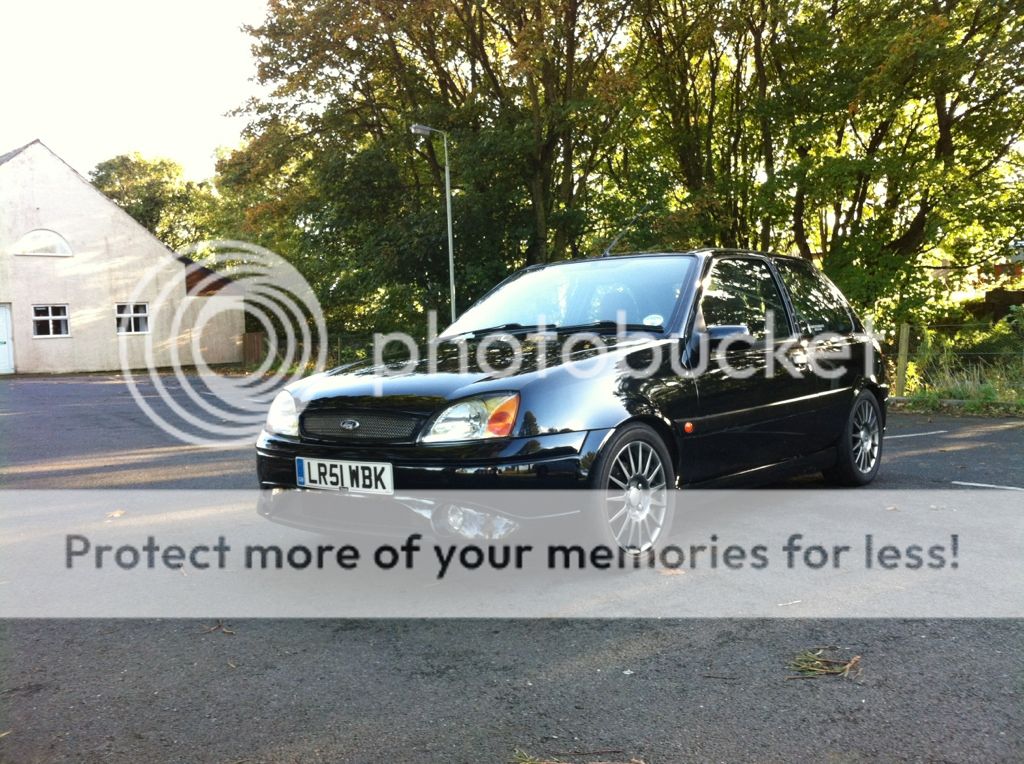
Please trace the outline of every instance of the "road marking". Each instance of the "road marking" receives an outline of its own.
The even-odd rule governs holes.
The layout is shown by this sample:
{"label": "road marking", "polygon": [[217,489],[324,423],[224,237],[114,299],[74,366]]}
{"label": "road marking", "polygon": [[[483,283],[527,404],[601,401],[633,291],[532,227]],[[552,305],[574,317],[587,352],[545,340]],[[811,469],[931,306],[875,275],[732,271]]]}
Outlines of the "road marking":
{"label": "road marking", "polygon": [[1016,491],[1024,491],[1024,488],[1011,486],[998,485],[981,483],[958,481],[951,481],[952,484],[963,486],[983,488],[998,489]]}
{"label": "road marking", "polygon": [[894,435],[889,435],[885,437],[885,440],[890,440],[900,438],[908,438],[942,434],[948,433],[948,430],[941,430],[939,431],[933,431],[921,433]]}

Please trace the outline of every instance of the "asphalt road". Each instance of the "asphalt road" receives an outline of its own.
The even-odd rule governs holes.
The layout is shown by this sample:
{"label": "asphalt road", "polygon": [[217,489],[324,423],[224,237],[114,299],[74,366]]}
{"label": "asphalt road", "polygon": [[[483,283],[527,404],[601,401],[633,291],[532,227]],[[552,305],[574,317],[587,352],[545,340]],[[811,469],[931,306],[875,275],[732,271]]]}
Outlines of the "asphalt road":
{"label": "asphalt road", "polygon": [[[230,623],[231,633],[205,630],[206,621],[4,621],[0,628],[0,761],[210,761],[507,762],[519,752],[571,762],[780,761],[1018,761],[1024,759],[1023,642],[1020,621],[771,620],[459,621],[246,620]],[[116,377],[0,380],[0,488],[168,487],[185,488],[250,488],[254,483],[251,449],[213,450],[181,445],[149,423]],[[970,489],[965,483],[1024,487],[1024,421],[893,415],[877,487]],[[830,678],[788,681],[786,664],[798,651],[833,644],[845,655],[862,655],[863,674],[853,680]],[[820,487],[817,478],[803,478],[785,487]]]}

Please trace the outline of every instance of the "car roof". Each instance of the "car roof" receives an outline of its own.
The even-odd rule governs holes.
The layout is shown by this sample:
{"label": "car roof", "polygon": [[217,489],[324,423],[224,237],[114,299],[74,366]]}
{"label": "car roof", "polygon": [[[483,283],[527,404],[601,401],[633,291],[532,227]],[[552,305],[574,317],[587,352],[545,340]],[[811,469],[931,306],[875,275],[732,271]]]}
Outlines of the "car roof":
{"label": "car roof", "polygon": [[615,259],[659,257],[674,256],[690,256],[706,258],[734,255],[743,255],[783,259],[800,261],[804,259],[796,256],[766,253],[748,249],[720,247],[701,247],[689,250],[657,250],[614,253],[534,264],[524,270],[529,270],[569,264]]}
{"label": "car roof", "polygon": [[[733,255],[751,255],[778,259],[803,260],[804,258],[798,256],[764,252],[752,249],[723,247],[702,247],[691,250],[675,251],[657,251],[612,253],[606,257],[632,257],[678,255],[700,255],[714,257]],[[587,258],[591,259],[602,259],[600,258]]]}

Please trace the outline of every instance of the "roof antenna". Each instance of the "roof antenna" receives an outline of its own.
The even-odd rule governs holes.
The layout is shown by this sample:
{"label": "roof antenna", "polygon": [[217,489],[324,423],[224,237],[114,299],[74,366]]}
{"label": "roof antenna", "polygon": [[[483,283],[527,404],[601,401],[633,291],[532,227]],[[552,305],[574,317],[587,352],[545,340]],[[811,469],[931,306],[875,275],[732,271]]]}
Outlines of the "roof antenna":
{"label": "roof antenna", "polygon": [[610,255],[613,248],[638,219],[654,205],[656,201],[649,202],[627,221],[625,225],[621,228],[600,255],[602,258]]}

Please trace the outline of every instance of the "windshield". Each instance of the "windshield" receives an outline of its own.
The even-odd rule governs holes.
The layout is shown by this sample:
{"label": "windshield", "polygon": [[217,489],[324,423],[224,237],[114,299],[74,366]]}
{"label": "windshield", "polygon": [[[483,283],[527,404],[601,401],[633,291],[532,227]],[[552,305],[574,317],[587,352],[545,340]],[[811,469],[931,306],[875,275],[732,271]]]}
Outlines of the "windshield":
{"label": "windshield", "polygon": [[631,325],[648,327],[653,331],[661,331],[670,319],[684,284],[691,280],[695,259],[688,255],[611,258],[571,262],[523,272],[511,278],[463,314],[442,335],[449,336],[493,328],[516,328],[508,325],[560,327],[619,321]]}

